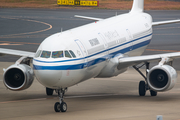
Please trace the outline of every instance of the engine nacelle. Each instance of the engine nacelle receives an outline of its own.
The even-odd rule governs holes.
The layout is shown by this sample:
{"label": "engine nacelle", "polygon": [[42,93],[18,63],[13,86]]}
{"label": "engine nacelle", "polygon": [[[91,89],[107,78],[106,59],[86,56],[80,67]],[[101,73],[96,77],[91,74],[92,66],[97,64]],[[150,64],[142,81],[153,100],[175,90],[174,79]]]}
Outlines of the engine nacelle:
{"label": "engine nacelle", "polygon": [[151,90],[158,91],[156,92],[161,92],[169,90],[173,88],[176,82],[177,78],[177,74],[176,70],[172,67],[168,65],[158,65],[154,67],[149,71],[147,79],[148,84]]}
{"label": "engine nacelle", "polygon": [[11,90],[16,91],[23,90],[28,88],[32,85],[34,78],[33,69],[29,66],[25,64],[16,64],[12,65],[6,69],[3,76],[4,78],[4,83],[7,88]]}

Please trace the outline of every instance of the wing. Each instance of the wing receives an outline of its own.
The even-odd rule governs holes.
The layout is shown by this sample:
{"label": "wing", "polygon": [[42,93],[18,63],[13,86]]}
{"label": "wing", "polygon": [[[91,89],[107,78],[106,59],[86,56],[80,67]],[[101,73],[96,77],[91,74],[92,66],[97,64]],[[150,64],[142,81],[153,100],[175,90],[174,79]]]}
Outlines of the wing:
{"label": "wing", "polygon": [[125,64],[129,66],[138,64],[144,62],[159,61],[163,60],[162,59],[166,60],[164,61],[167,62],[176,58],[180,58],[180,52],[175,52],[173,53],[161,54],[151,55],[139,56],[131,57],[127,57],[119,58],[119,64]]}
{"label": "wing", "polygon": [[98,21],[102,20],[104,19],[91,17],[83,16],[75,15],[74,17],[86,19]]}
{"label": "wing", "polygon": [[23,51],[18,50],[14,50],[8,49],[0,48],[0,55],[4,55],[5,54],[19,56],[28,57],[33,58],[35,54],[36,53]]}
{"label": "wing", "polygon": [[152,26],[155,26],[167,24],[176,23],[180,22],[180,18],[179,20],[172,20],[166,21],[154,22],[153,21]]}

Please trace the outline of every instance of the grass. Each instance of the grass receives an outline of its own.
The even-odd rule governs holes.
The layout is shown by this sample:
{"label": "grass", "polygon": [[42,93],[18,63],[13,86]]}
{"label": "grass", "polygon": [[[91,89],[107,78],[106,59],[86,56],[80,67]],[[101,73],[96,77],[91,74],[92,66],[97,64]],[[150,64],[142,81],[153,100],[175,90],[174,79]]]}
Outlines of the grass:
{"label": "grass", "polygon": [[[63,9],[61,8],[70,9],[116,9],[127,10],[131,9],[132,5],[132,0],[99,0],[99,7],[82,7],[58,6],[57,4],[57,0],[1,0],[0,5],[1,8],[14,8],[12,7],[21,8],[42,8],[59,9]],[[180,2],[165,1],[151,0],[145,0],[145,9],[148,10],[180,10]]]}

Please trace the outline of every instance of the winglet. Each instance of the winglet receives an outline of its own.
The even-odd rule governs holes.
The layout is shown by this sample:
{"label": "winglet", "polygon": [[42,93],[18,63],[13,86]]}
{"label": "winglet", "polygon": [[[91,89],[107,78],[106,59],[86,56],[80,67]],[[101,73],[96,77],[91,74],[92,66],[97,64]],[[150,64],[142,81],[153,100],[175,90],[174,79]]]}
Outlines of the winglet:
{"label": "winglet", "polygon": [[144,0],[134,0],[133,3],[132,9],[131,9],[130,13],[139,12],[143,12],[144,10]]}

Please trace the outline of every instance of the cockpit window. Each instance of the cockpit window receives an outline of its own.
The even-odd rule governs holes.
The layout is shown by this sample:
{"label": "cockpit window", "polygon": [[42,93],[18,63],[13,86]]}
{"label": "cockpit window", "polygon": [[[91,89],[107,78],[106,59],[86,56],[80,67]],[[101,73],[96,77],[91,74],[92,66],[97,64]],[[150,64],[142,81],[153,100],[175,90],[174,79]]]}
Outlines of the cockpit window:
{"label": "cockpit window", "polygon": [[39,57],[42,51],[40,49],[36,54],[35,56],[36,58]]}
{"label": "cockpit window", "polygon": [[70,54],[74,57],[72,58],[76,58],[76,56],[72,50],[69,50]]}
{"label": "cockpit window", "polygon": [[43,51],[41,55],[42,58],[50,58],[51,52],[47,51]]}
{"label": "cockpit window", "polygon": [[56,51],[52,52],[52,58],[60,58],[64,57],[63,51]]}
{"label": "cockpit window", "polygon": [[65,57],[72,58],[68,51],[65,51]]}
{"label": "cockpit window", "polygon": [[76,58],[76,56],[72,50],[58,51],[51,51],[53,52],[49,51],[44,51],[40,50],[36,52],[38,53],[35,54],[36,59],[37,57],[46,58],[51,58],[49,57],[54,58],[61,58],[65,57],[70,58]]}

